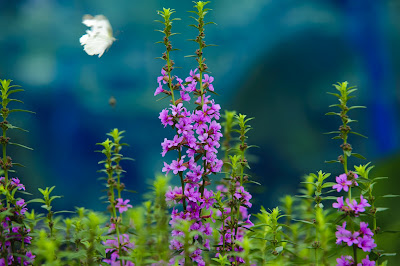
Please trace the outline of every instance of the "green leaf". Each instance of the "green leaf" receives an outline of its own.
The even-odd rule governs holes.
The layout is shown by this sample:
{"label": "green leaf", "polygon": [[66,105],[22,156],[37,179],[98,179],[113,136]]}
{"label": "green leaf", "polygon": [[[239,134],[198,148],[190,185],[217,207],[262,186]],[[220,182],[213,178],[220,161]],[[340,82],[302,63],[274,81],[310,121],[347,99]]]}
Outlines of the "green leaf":
{"label": "green leaf", "polygon": [[329,161],[325,161],[325,163],[341,163],[337,160],[331,160]]}
{"label": "green leaf", "polygon": [[329,112],[324,115],[335,115],[340,116],[340,113],[333,112]]}
{"label": "green leaf", "polygon": [[33,200],[28,200],[30,201],[26,202],[27,204],[34,203],[43,203],[44,205],[45,201],[42,199],[31,199]]}
{"label": "green leaf", "polygon": [[340,131],[333,131],[329,132],[322,133],[327,135],[330,134],[340,134]]}
{"label": "green leaf", "polygon": [[329,196],[325,197],[322,197],[322,200],[337,200],[337,197],[333,196]]}
{"label": "green leaf", "polygon": [[21,109],[13,109],[9,111],[9,113],[16,112],[26,112],[36,114],[35,112],[27,110]]}
{"label": "green leaf", "polygon": [[360,136],[364,138],[369,138],[361,134],[356,132],[351,131],[348,133],[354,134]]}
{"label": "green leaf", "polygon": [[13,89],[15,90],[10,90],[6,93],[7,97],[11,94],[14,93],[18,92],[22,92],[25,90],[23,89]]}
{"label": "green leaf", "polygon": [[335,93],[328,92],[326,93],[334,96],[335,96],[339,98],[341,97],[339,94]]}
{"label": "green leaf", "polygon": [[6,124],[9,129],[16,129],[26,132],[30,132],[27,130],[23,129],[19,127],[14,126],[10,124]]}
{"label": "green leaf", "polygon": [[295,195],[295,197],[302,198],[310,199],[314,199],[314,198],[308,195]]}
{"label": "green leaf", "polygon": [[386,208],[380,207],[378,208],[376,208],[376,212],[381,212],[389,209],[390,208]]}
{"label": "green leaf", "polygon": [[383,198],[389,198],[400,197],[400,195],[387,194],[387,195],[380,196]]}
{"label": "green leaf", "polygon": [[291,219],[294,221],[295,221],[307,224],[313,225],[314,223],[309,221],[303,220]]}
{"label": "green leaf", "polygon": [[167,95],[163,97],[156,100],[156,101],[160,101],[171,96]]}
{"label": "green leaf", "polygon": [[365,160],[366,158],[363,156],[357,153],[351,153],[351,156],[353,156],[357,158]]}
{"label": "green leaf", "polygon": [[13,166],[25,167],[27,167],[19,163],[12,163]]}
{"label": "green leaf", "polygon": [[388,179],[388,177],[377,177],[372,179],[373,181],[380,180]]}
{"label": "green leaf", "polygon": [[24,145],[17,143],[15,143],[9,142],[10,145],[15,145],[29,150],[33,150],[33,149]]}
{"label": "green leaf", "polygon": [[382,256],[396,256],[397,253],[384,253],[382,254],[380,255]]}
{"label": "green leaf", "polygon": [[324,188],[331,187],[337,183],[334,182],[326,182],[328,183],[324,183],[322,186],[322,188]]}
{"label": "green leaf", "polygon": [[54,212],[54,214],[65,213],[77,213],[74,211],[69,211],[66,210],[62,211],[58,211]]}
{"label": "green leaf", "polygon": [[248,183],[253,183],[261,186],[262,185],[258,182],[252,180],[249,180],[245,182]]}
{"label": "green leaf", "polygon": [[351,108],[350,106],[348,110],[356,109],[361,108],[366,108],[366,106],[352,106]]}

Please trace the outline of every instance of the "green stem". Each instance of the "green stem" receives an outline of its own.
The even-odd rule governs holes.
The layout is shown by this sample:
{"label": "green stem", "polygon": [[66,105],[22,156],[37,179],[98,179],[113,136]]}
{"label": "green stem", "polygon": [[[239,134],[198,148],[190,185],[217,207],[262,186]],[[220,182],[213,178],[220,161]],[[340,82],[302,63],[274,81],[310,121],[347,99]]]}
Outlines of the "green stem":
{"label": "green stem", "polygon": [[353,248],[354,262],[356,266],[358,261],[357,256],[357,246],[353,244]]}
{"label": "green stem", "polygon": [[167,66],[168,70],[167,68],[168,78],[168,86],[170,89],[172,99],[172,103],[175,107],[174,93],[172,86],[171,71],[171,66],[170,57],[168,49],[167,50],[166,52],[167,56]]}

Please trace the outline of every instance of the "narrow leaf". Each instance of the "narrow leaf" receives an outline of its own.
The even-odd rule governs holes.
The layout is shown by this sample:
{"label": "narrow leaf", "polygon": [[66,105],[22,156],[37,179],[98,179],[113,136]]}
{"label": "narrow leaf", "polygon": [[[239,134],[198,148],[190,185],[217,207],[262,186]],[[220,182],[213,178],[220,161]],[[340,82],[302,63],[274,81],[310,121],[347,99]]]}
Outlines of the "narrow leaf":
{"label": "narrow leaf", "polygon": [[33,150],[33,149],[24,145],[17,143],[15,143],[9,142],[9,144],[18,146],[29,150]]}

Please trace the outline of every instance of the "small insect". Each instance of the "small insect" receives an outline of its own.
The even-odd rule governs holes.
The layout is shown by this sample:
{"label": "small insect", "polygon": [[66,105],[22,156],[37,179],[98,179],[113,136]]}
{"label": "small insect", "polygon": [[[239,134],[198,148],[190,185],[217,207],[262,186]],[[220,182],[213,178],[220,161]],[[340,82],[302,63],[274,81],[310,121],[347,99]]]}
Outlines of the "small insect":
{"label": "small insect", "polygon": [[117,101],[114,96],[111,96],[109,99],[109,105],[113,108],[114,108],[117,102]]}
{"label": "small insect", "polygon": [[112,28],[108,19],[103,15],[97,15],[94,17],[90,15],[83,15],[82,23],[91,28],[85,31],[87,33],[80,38],[80,42],[84,47],[84,51],[89,55],[93,55],[98,54],[99,59],[103,54],[112,44],[116,40],[113,36]]}

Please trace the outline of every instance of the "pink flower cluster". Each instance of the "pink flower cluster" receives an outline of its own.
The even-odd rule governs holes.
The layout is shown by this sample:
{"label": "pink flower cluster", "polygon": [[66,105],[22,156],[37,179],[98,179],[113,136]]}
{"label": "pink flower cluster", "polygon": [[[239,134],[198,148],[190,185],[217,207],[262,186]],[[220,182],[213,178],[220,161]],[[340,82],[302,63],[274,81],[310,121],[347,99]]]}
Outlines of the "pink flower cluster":
{"label": "pink flower cluster", "polygon": [[[365,252],[369,252],[377,246],[373,238],[374,235],[370,228],[368,228],[368,223],[360,222],[358,231],[353,231],[346,229],[347,222],[343,222],[342,226],[338,225],[336,233],[336,244],[345,244],[348,246],[356,245],[357,247]],[[348,215],[358,217],[360,213],[365,212],[365,208],[371,206],[365,198],[361,194],[359,204],[356,199],[351,199],[342,197],[338,197],[336,202],[332,204],[332,207],[344,212]],[[359,177],[355,173],[349,172],[349,174],[343,174],[336,178],[337,183],[332,187],[339,192],[340,190],[348,191],[351,186],[358,186],[358,183],[354,180]],[[354,259],[350,256],[340,256],[342,257],[337,259],[337,265],[342,266],[349,265],[354,265]],[[370,261],[368,255],[362,262],[357,264],[358,266],[371,265],[375,265],[375,261]],[[348,178],[350,175],[350,181]]]}
{"label": "pink flower cluster", "polygon": [[[342,256],[339,258],[337,258],[337,266],[353,266],[355,265],[354,260],[352,257],[353,256]],[[375,261],[371,261],[370,262],[369,257],[367,254],[366,258],[361,261],[361,263],[358,263],[357,266],[375,266]]]}
{"label": "pink flower cluster", "polygon": [[[19,223],[14,223],[15,217],[23,217],[27,210],[26,205],[24,199],[19,199],[15,201],[15,204],[11,204],[10,208],[14,214],[13,222],[7,215],[1,223],[2,230],[1,234],[5,239],[4,244],[0,243],[0,254],[9,254],[7,258],[7,265],[21,265],[22,261],[20,256],[13,256],[12,253],[13,252],[12,247],[16,247],[18,244],[20,245],[24,244],[26,250],[27,246],[31,244],[32,237],[29,235],[30,229],[22,225],[22,221],[17,222]],[[15,189],[20,190],[25,190],[25,186],[22,184],[18,178],[12,178],[9,182],[7,188],[10,191]],[[32,254],[29,250],[20,255],[25,255],[23,261],[23,265],[32,265],[33,261],[36,256]],[[0,186],[6,186],[4,177],[0,177]],[[4,258],[0,258],[0,265],[6,265]],[[7,206],[3,206],[0,202],[0,208],[7,209]]]}
{"label": "pink flower cluster", "polygon": [[[231,216],[232,208],[228,207],[224,208],[224,215],[226,217],[223,224],[219,229],[222,233],[219,240],[217,251],[222,252],[225,240],[225,252],[233,251],[231,247],[237,241],[242,242],[245,234],[245,229],[248,229],[254,225],[250,220],[250,216],[247,209],[251,207],[250,199],[253,198],[251,194],[245,190],[243,186],[240,186],[240,182],[236,182],[236,189],[233,196],[235,201],[239,201],[239,211],[241,215],[241,219],[238,223],[238,228],[232,230],[230,225],[232,224],[231,220]],[[243,258],[239,257],[235,257],[230,256],[229,259],[232,263],[235,261],[240,264],[244,264],[245,262]],[[223,194],[227,196],[228,189],[223,185],[217,186],[217,190],[220,190]],[[243,251],[243,248],[239,246],[235,246],[234,251],[239,252]],[[219,209],[216,214],[220,217],[224,216],[223,215]],[[217,258],[221,253],[216,253]]]}
{"label": "pink flower cluster", "polygon": [[358,183],[355,181],[358,177],[359,176],[355,173],[351,172],[351,174],[354,178],[352,180],[348,180],[348,175],[344,173],[345,174],[342,174],[337,177],[336,178],[336,184],[332,188],[337,190],[337,192],[339,192],[343,189],[346,193],[347,191],[348,193],[349,187],[355,186],[358,186]]}
{"label": "pink flower cluster", "polygon": [[134,266],[135,264],[129,261],[123,261],[119,260],[120,256],[121,256],[120,251],[125,253],[125,255],[130,253],[134,248],[134,243],[130,242],[129,235],[127,234],[123,234],[119,236],[119,242],[121,243],[118,243],[118,238],[105,240],[107,241],[103,243],[107,248],[105,250],[106,253],[110,255],[108,259],[104,259],[103,262],[110,264],[108,265],[117,266]]}
{"label": "pink flower cluster", "polygon": [[342,211],[350,213],[354,213],[356,217],[357,216],[361,213],[365,211],[365,207],[369,207],[371,206],[365,198],[361,195],[360,196],[360,203],[356,203],[358,202],[354,199],[350,200],[347,197],[345,201],[346,203],[345,205],[343,196],[337,198],[337,202],[332,205],[333,207]]}
{"label": "pink flower cluster", "polygon": [[349,246],[356,245],[365,252],[369,252],[378,245],[374,244],[374,239],[371,237],[374,235],[372,231],[368,228],[368,223],[362,222],[360,222],[360,230],[353,232],[350,231],[346,229],[346,222],[343,222],[342,226],[337,225],[337,230],[335,234],[337,239],[335,244],[340,244],[345,243]]}
{"label": "pink flower cluster", "polygon": [[[107,258],[102,261],[106,263],[113,266],[121,266],[119,265],[128,266],[134,266],[135,264],[129,261],[121,261],[119,256],[123,256],[129,254],[135,247],[134,243],[130,241],[128,234],[123,234],[119,236],[119,244],[118,242],[118,238],[105,240],[107,241],[102,243],[107,247],[105,251],[108,255]],[[131,201],[128,199],[124,200],[121,198],[117,198],[116,201],[115,207],[118,212],[122,214],[124,212],[128,210],[128,208],[132,208],[132,205],[128,204]],[[113,221],[109,228],[108,233],[116,233],[116,225]]]}
{"label": "pink flower cluster", "polygon": [[[205,219],[212,215],[202,215],[202,210],[208,210],[215,201],[213,192],[204,187],[209,185],[208,176],[214,173],[219,173],[224,162],[217,158],[219,143],[221,136],[221,126],[217,121],[220,117],[220,105],[208,96],[204,95],[209,91],[215,91],[212,83],[214,78],[206,74],[202,80],[203,90],[197,88],[197,84],[201,81],[196,69],[190,71],[190,75],[185,79],[185,83],[179,78],[175,76],[176,84],[170,84],[174,90],[178,90],[181,97],[167,108],[161,111],[159,118],[164,127],[171,126],[177,134],[171,139],[165,138],[161,145],[163,158],[167,152],[175,150],[179,152],[179,158],[169,163],[165,162],[162,171],[167,174],[171,172],[175,175],[179,175],[185,186],[170,188],[166,194],[166,200],[171,205],[182,204],[187,208],[181,212],[174,208],[170,223],[173,229],[172,234],[173,238],[170,243],[170,248],[177,251],[181,251],[183,246],[181,239],[183,233],[177,229],[177,225],[183,220],[192,221],[191,231],[197,233],[195,240],[201,239],[196,249],[191,255],[191,259],[199,265],[205,265],[201,255],[203,248],[210,249],[209,239],[204,236],[210,236],[212,231],[209,223],[205,223]],[[155,95],[162,93],[172,95],[171,91],[163,89],[163,85],[169,84],[169,78],[164,68],[157,79],[159,86],[155,91]],[[199,106],[193,111],[187,110],[183,103],[191,100],[190,92],[198,97],[194,103]],[[170,262],[174,264],[174,257]]]}

